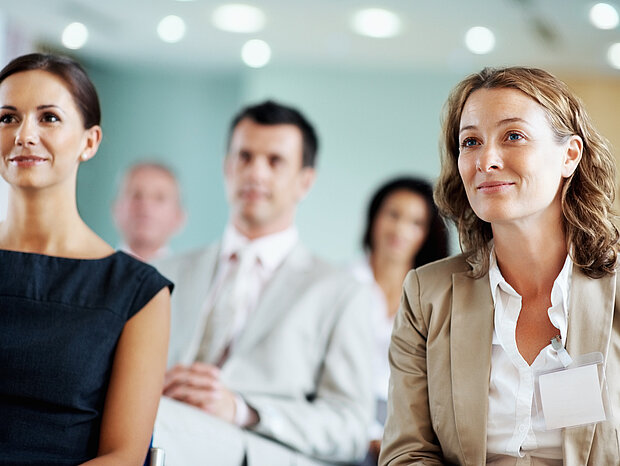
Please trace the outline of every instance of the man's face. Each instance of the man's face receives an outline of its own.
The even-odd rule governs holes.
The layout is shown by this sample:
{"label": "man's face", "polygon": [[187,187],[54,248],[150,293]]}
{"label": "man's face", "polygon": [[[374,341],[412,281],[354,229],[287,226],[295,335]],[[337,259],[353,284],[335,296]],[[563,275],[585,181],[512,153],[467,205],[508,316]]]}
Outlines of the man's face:
{"label": "man's face", "polygon": [[117,225],[128,245],[133,248],[139,245],[158,249],[166,245],[169,239],[180,227],[183,221],[183,214],[179,204],[179,195],[176,183],[169,173],[156,167],[145,166],[135,170],[127,177],[114,207],[114,214]]}
{"label": "man's face", "polygon": [[242,233],[251,238],[280,231],[292,225],[297,204],[305,195],[310,188],[316,172],[310,167],[302,167],[302,134],[299,128],[290,124],[266,125],[259,124],[249,119],[242,119],[234,129],[224,167],[227,194],[231,209],[231,216],[233,223]]}

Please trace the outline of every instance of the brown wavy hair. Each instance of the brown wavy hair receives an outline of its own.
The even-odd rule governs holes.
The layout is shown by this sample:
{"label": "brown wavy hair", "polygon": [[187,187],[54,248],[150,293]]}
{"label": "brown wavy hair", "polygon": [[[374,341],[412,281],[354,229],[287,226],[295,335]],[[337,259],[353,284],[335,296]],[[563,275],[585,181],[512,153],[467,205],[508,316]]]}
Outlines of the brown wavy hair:
{"label": "brown wavy hair", "polygon": [[564,228],[572,261],[588,276],[596,279],[614,271],[617,259],[619,232],[613,222],[615,218],[611,211],[615,195],[616,165],[607,140],[596,130],[581,101],[571,92],[566,84],[544,70],[524,67],[485,68],[481,72],[468,76],[453,89],[443,109],[441,144],[441,172],[435,188],[435,200],[441,213],[456,224],[462,251],[470,255],[469,261],[473,267],[472,276],[481,277],[489,268],[490,241],[492,237],[491,225],[477,217],[470,205],[458,169],[459,145],[459,130],[462,111],[469,96],[478,89],[510,88],[519,90],[533,99],[543,107],[558,143],[574,135],[580,136],[583,142],[582,158],[575,172],[563,182],[561,200]]}

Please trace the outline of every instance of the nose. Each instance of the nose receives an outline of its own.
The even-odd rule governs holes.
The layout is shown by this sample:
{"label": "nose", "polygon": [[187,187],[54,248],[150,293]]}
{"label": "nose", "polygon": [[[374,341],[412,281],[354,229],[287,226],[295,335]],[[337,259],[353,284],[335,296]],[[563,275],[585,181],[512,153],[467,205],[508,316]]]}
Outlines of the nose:
{"label": "nose", "polygon": [[476,161],[476,169],[481,172],[487,172],[503,168],[503,162],[499,151],[494,144],[487,144],[482,146],[481,150],[479,151],[479,155]]}
{"label": "nose", "polygon": [[268,161],[266,157],[260,157],[254,156],[249,162],[246,166],[246,172],[248,177],[253,181],[257,181],[261,180],[265,178],[269,171],[269,165]]}
{"label": "nose", "polygon": [[15,146],[31,146],[36,144],[38,137],[35,126],[32,122],[30,118],[25,118],[17,129],[15,137]]}

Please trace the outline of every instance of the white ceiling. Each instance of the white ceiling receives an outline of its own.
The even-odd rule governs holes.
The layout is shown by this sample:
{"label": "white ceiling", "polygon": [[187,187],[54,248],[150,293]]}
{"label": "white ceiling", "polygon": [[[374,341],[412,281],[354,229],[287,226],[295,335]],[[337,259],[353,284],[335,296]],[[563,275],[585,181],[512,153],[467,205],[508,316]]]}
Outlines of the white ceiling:
{"label": "white ceiling", "polygon": [[[262,8],[268,18],[265,30],[255,34],[236,34],[219,31],[210,23],[210,16],[215,7],[223,3],[211,0],[180,1],[172,0],[3,0],[0,4],[0,14],[4,15],[10,30],[61,49],[60,38],[63,29],[69,22],[80,21],[88,26],[90,34],[86,47],[74,53],[81,57],[100,59],[108,62],[147,65],[178,66],[217,70],[241,67],[240,48],[249,38],[261,38],[271,45],[273,56],[269,66],[328,66],[407,70],[415,68],[460,70],[476,69],[485,65],[523,64],[541,66],[556,71],[620,75],[620,71],[611,69],[606,61],[607,48],[614,42],[620,42],[620,28],[606,31],[595,29],[588,21],[588,8],[596,2],[580,0],[376,0],[372,3],[362,0],[236,0]],[[402,35],[389,39],[373,39],[357,35],[349,29],[349,19],[357,9],[371,6],[386,8],[400,14],[405,27]],[[488,55],[476,56],[466,50],[463,40],[466,29],[479,25],[489,27],[496,34],[496,49]],[[175,44],[163,43],[157,36],[156,27],[160,19],[169,14],[180,15],[187,23],[187,32],[183,41]]]}

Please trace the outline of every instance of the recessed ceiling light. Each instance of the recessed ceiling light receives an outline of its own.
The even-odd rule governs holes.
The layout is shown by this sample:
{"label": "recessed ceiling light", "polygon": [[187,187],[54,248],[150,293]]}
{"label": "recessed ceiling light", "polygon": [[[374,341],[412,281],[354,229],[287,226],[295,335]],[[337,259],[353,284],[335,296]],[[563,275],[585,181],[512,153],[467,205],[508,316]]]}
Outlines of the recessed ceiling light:
{"label": "recessed ceiling light", "polygon": [[65,27],[63,31],[61,40],[63,44],[66,48],[73,49],[79,49],[84,46],[87,41],[88,37],[88,30],[84,24],[78,22],[74,22]]}
{"label": "recessed ceiling light", "polygon": [[619,16],[617,10],[612,5],[605,3],[596,3],[590,10],[589,17],[592,24],[597,28],[606,30],[615,28],[619,22]]}
{"label": "recessed ceiling light", "polygon": [[242,59],[247,66],[254,68],[260,68],[266,65],[270,61],[271,55],[271,47],[264,41],[256,39],[247,41],[243,46],[241,53]]}
{"label": "recessed ceiling light", "polygon": [[610,46],[608,50],[607,57],[609,63],[612,67],[616,69],[620,69],[620,43],[615,43]]}
{"label": "recessed ceiling light", "polygon": [[212,15],[212,22],[217,28],[228,32],[243,33],[254,33],[262,30],[265,24],[265,15],[262,10],[253,6],[242,4],[226,4],[215,9]]}
{"label": "recessed ceiling light", "polygon": [[472,53],[479,54],[486,54],[493,50],[495,43],[495,37],[492,31],[485,27],[477,26],[469,29],[465,36],[465,43],[467,47]]}
{"label": "recessed ceiling light", "polygon": [[174,43],[180,41],[184,37],[186,29],[185,23],[182,18],[174,15],[170,15],[163,18],[159,23],[157,27],[157,32],[161,40],[168,43]]}
{"label": "recessed ceiling light", "polygon": [[402,26],[400,18],[394,13],[385,9],[375,8],[359,10],[353,17],[351,25],[354,31],[359,34],[375,38],[387,38],[395,36],[400,33]]}

